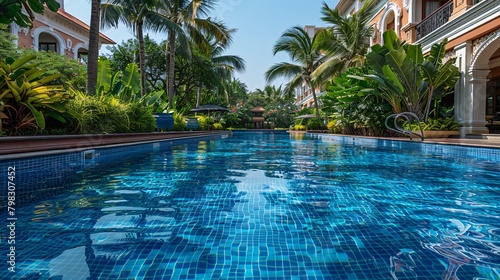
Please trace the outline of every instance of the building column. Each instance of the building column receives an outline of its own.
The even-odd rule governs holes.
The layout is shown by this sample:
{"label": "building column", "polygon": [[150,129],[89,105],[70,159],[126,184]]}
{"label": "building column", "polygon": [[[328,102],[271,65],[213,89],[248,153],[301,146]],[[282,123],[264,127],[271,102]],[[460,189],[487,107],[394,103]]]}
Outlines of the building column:
{"label": "building column", "polygon": [[478,134],[488,133],[488,131],[485,126],[486,122],[485,118],[486,114],[486,93],[487,77],[490,71],[489,69],[472,69],[469,73],[470,80],[468,80],[469,83],[465,98],[465,113],[464,126],[463,128],[465,133]]}
{"label": "building column", "polygon": [[456,60],[455,64],[460,72],[460,77],[455,87],[454,106],[455,117],[458,122],[463,125],[461,131],[461,138],[464,138],[467,133],[465,129],[465,123],[468,118],[466,111],[466,97],[468,90],[469,73],[471,57],[472,42],[464,42],[464,43],[457,45],[454,49],[456,56]]}

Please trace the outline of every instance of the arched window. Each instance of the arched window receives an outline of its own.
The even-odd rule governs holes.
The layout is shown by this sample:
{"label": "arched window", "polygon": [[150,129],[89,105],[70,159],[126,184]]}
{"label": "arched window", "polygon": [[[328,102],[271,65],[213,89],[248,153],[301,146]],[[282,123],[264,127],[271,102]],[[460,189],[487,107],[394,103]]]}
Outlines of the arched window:
{"label": "arched window", "polygon": [[62,36],[51,28],[46,26],[36,28],[32,33],[33,39],[33,44],[36,50],[41,51],[39,50],[46,51],[52,51],[60,54],[64,54],[64,51],[66,47],[66,43]]}

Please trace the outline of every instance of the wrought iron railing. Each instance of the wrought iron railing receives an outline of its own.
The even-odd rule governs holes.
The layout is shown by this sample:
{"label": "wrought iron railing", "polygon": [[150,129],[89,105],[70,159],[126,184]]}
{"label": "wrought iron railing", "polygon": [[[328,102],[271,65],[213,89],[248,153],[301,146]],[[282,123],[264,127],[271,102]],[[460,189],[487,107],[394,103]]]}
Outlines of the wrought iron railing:
{"label": "wrought iron railing", "polygon": [[415,27],[416,31],[416,40],[420,39],[431,33],[446,23],[449,19],[453,11],[453,0],[451,0],[439,8],[423,20]]}

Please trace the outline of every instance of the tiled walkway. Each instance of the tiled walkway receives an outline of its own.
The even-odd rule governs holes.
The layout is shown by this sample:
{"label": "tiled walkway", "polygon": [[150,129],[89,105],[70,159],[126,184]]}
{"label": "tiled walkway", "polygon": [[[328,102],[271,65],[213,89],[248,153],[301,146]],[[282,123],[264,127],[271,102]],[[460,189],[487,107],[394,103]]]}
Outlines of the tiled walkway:
{"label": "tiled walkway", "polygon": [[460,138],[429,138],[424,140],[424,142],[432,143],[447,144],[459,145],[472,146],[489,147],[496,148],[500,148],[500,135],[496,135],[492,136],[484,136],[489,138],[487,139],[482,139]]}

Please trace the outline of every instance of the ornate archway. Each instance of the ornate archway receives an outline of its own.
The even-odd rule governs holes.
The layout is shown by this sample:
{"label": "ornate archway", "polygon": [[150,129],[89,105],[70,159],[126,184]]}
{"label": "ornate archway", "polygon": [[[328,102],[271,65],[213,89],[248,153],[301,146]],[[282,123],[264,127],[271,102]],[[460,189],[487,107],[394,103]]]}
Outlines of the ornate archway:
{"label": "ornate archway", "polygon": [[60,54],[64,54],[64,50],[66,49],[66,43],[61,35],[52,28],[45,26],[41,26],[32,31],[34,49],[39,52],[40,36],[44,33],[51,35],[55,40],[56,40],[58,45],[57,48],[57,52]]}
{"label": "ornate archway", "polygon": [[467,133],[486,132],[485,126],[487,113],[487,87],[492,66],[490,62],[493,54],[500,49],[500,29],[496,30],[472,42],[470,49],[471,53],[470,65],[465,76],[465,87],[463,120]]}

